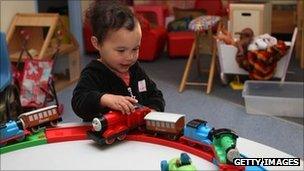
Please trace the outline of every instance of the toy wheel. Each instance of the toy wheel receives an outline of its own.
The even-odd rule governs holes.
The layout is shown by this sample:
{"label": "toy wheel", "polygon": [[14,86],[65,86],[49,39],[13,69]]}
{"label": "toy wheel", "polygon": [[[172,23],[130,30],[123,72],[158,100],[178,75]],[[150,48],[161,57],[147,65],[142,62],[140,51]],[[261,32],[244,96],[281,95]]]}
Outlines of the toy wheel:
{"label": "toy wheel", "polygon": [[51,121],[50,124],[52,127],[56,127],[58,124],[58,120],[53,120],[55,121]]}
{"label": "toy wheel", "polygon": [[31,130],[34,134],[35,133],[39,132],[41,128],[39,126],[35,126],[31,128]]}
{"label": "toy wheel", "polygon": [[188,141],[187,140],[187,144],[192,147],[196,145],[195,143]]}
{"label": "toy wheel", "polygon": [[177,140],[178,138],[177,134],[176,136],[175,134],[173,137],[173,140]]}
{"label": "toy wheel", "polygon": [[181,144],[187,144],[187,142],[182,138],[180,138],[179,141]]}
{"label": "toy wheel", "polygon": [[238,158],[240,158],[240,155],[239,151],[235,148],[230,150],[229,150],[227,154],[227,158],[228,162],[233,163],[233,159]]}
{"label": "toy wheel", "polygon": [[162,160],[164,161],[161,161],[161,171],[169,171],[169,166],[166,160]]}
{"label": "toy wheel", "polygon": [[168,135],[168,137],[169,139],[174,141],[177,140],[178,136],[177,138],[177,135]]}
{"label": "toy wheel", "polygon": [[202,146],[202,149],[207,152],[212,152],[212,149],[208,146]]}
{"label": "toy wheel", "polygon": [[0,147],[4,147],[7,143],[8,142],[2,142],[1,144],[0,142]]}
{"label": "toy wheel", "polygon": [[115,142],[115,138],[108,138],[110,139],[106,139],[105,142],[105,143],[109,145],[114,143]]}
{"label": "toy wheel", "polygon": [[145,132],[146,130],[144,126],[139,126],[138,129],[140,132]]}
{"label": "toy wheel", "polygon": [[126,138],[126,134],[123,134],[117,137],[117,139],[121,141],[125,139]]}
{"label": "toy wheel", "polygon": [[25,139],[25,135],[24,134],[18,138],[17,141],[20,142],[24,140]]}

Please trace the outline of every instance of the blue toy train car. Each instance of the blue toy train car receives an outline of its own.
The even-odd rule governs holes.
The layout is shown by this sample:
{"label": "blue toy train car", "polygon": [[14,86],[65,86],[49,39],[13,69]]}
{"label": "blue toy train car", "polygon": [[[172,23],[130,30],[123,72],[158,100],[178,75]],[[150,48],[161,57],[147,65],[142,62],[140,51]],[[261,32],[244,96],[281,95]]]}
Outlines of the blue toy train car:
{"label": "blue toy train car", "polygon": [[12,140],[22,141],[25,137],[25,133],[23,129],[22,122],[20,120],[16,121],[10,120],[12,121],[10,121],[6,123],[1,125],[0,128],[0,147],[5,146],[7,143],[8,142]]}
{"label": "blue toy train car", "polygon": [[185,137],[199,142],[205,144],[211,145],[212,143],[211,139],[212,137],[212,133],[214,129],[208,125],[206,121],[198,119],[194,119],[187,123],[185,127],[184,128],[184,135]]}

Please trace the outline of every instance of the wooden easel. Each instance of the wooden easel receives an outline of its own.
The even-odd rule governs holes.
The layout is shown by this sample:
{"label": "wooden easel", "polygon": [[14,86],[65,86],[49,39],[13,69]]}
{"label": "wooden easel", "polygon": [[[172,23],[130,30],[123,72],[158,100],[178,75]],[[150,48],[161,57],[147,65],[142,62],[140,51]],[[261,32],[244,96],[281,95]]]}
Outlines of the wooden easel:
{"label": "wooden easel", "polygon": [[[207,29],[207,34],[203,33],[200,31],[196,31],[195,34],[195,40],[193,43],[191,51],[188,59],[186,64],[182,79],[180,84],[179,91],[180,93],[184,90],[186,85],[201,86],[207,86],[206,94],[207,93],[208,95],[211,91],[215,71],[216,51],[217,51],[216,46],[216,42],[213,36],[212,32],[212,28]],[[205,44],[208,42],[203,42],[202,46],[210,46],[209,51],[210,52],[212,56],[209,70],[206,72],[209,72],[208,79],[207,83],[203,82],[189,82],[188,79],[189,73],[191,69],[194,57],[196,57],[197,69],[200,74],[205,71],[203,70],[202,70],[200,62],[199,49],[200,45],[199,41],[200,41],[201,36],[203,36],[208,40],[210,40],[210,44]],[[220,28],[221,22],[219,22],[218,27],[219,28]]]}

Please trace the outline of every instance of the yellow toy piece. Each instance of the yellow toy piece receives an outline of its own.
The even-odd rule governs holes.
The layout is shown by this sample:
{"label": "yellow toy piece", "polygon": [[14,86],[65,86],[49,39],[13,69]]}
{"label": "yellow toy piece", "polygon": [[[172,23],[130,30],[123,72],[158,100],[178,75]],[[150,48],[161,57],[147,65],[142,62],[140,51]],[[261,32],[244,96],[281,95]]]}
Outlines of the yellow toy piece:
{"label": "yellow toy piece", "polygon": [[231,82],[229,83],[231,84],[229,84],[232,89],[235,90],[243,90],[244,86],[244,84],[240,82],[239,77],[240,76],[236,76],[236,80],[235,80]]}
{"label": "yellow toy piece", "polygon": [[244,86],[244,84],[236,81],[232,81],[231,83],[230,81],[230,87],[234,90],[243,90]]}

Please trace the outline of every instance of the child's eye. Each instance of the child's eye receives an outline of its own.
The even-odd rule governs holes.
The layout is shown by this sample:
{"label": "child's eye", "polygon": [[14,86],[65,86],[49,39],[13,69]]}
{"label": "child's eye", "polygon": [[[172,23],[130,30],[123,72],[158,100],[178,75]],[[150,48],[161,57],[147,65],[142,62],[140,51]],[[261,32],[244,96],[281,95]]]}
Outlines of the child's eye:
{"label": "child's eye", "polygon": [[123,49],[120,49],[116,50],[120,53],[122,53],[126,51]]}
{"label": "child's eye", "polygon": [[139,50],[139,46],[138,48],[131,49],[134,51],[138,51]]}

